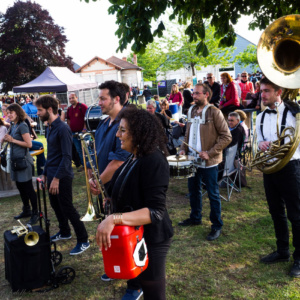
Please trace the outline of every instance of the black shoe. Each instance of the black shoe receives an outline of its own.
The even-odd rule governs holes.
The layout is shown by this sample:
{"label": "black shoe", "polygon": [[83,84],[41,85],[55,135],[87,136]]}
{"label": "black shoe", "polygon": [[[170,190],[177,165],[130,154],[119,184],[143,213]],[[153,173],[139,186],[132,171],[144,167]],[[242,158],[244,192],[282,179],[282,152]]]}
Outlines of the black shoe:
{"label": "black shoe", "polygon": [[217,230],[216,229],[212,229],[211,231],[206,238],[209,242],[210,241],[217,239],[220,235],[221,233],[221,229]]}
{"label": "black shoe", "polygon": [[25,209],[27,210],[24,210],[18,215],[13,218],[17,220],[19,219],[29,217],[32,215],[32,211],[29,209]]}
{"label": "black shoe", "polygon": [[300,277],[300,260],[295,260],[293,265],[289,274],[292,277]]}
{"label": "black shoe", "polygon": [[37,223],[40,217],[38,212],[33,212],[31,216],[31,218],[28,222],[28,224],[33,225]]}
{"label": "black shoe", "polygon": [[203,223],[200,221],[196,221],[192,219],[189,218],[185,220],[178,223],[179,226],[191,226],[200,225]]}
{"label": "black shoe", "polygon": [[289,260],[290,255],[289,253],[285,254],[281,254],[276,251],[274,251],[268,255],[261,258],[260,261],[261,263],[270,264],[281,262],[288,262]]}

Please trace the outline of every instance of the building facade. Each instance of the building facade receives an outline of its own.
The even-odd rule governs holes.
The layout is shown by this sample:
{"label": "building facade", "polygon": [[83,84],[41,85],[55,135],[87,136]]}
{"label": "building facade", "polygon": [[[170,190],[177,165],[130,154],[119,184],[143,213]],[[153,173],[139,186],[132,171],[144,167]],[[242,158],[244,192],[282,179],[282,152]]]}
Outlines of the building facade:
{"label": "building facade", "polygon": [[[99,85],[100,84],[108,80],[114,80],[120,82],[126,83],[130,86],[136,86],[141,87],[142,83],[142,68],[134,64],[127,62],[126,58],[120,59],[114,56],[111,57],[106,60],[96,56],[88,62],[78,69],[76,71],[77,74],[92,81],[96,81]],[[136,57],[134,57],[136,64]]]}

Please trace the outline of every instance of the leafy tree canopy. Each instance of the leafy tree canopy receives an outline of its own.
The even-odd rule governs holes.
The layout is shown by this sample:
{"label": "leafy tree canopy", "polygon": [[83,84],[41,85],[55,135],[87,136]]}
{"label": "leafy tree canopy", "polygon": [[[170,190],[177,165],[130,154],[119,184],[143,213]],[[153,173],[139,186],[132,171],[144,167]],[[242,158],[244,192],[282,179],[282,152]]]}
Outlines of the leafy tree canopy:
{"label": "leafy tree canopy", "polygon": [[[144,53],[146,49],[147,44],[153,42],[154,38],[163,36],[165,25],[161,18],[168,8],[172,9],[172,13],[169,18],[171,20],[177,20],[178,23],[184,25],[191,21],[187,27],[185,32],[189,38],[189,42],[198,42],[197,53],[207,57],[209,52],[205,41],[205,21],[209,20],[212,27],[217,28],[213,36],[219,40],[219,47],[233,46],[236,38],[233,27],[242,15],[253,15],[253,20],[249,25],[250,29],[258,28],[262,30],[270,23],[274,20],[285,15],[299,13],[299,0],[278,0],[274,1],[266,0],[226,0],[222,1],[218,0],[162,0],[158,1],[154,0],[109,0],[112,4],[109,9],[109,14],[116,14],[118,27],[116,34],[120,40],[118,50],[123,51],[133,42],[131,49],[135,53]],[[151,28],[155,22],[155,28]],[[91,0],[84,0],[88,2]]]}
{"label": "leafy tree canopy", "polygon": [[[190,42],[189,38],[186,33],[187,25],[183,25],[181,26],[168,26],[168,28],[173,28],[166,31],[171,33],[163,36],[167,45],[168,53],[168,58],[161,68],[161,71],[175,70],[186,67],[191,67],[193,75],[196,75],[196,67],[199,71],[201,67],[211,65],[215,66],[219,64],[223,66],[226,66],[232,62],[232,55],[235,47],[230,47],[222,48],[218,47],[220,39],[214,38],[215,28],[209,25],[205,25],[205,40],[199,43],[195,42]],[[200,47],[200,52],[205,51],[205,55],[198,55],[199,51]]]}
{"label": "leafy tree canopy", "polygon": [[[209,53],[206,57],[196,54],[198,45],[196,42],[189,42],[189,39],[185,32],[187,26],[183,25],[179,26],[173,22],[168,24],[167,29],[163,37],[159,39],[155,39],[153,43],[148,44],[144,53],[137,53],[138,64],[144,69],[144,77],[146,81],[155,81],[157,71],[162,75],[171,70],[177,70],[181,68],[191,68],[193,76],[196,74],[196,69],[200,70],[201,67],[211,65],[219,65],[226,66],[232,62],[232,55],[235,47],[218,48],[218,44],[219,40],[214,38],[215,29],[209,25],[206,26],[206,31],[205,42],[207,45]],[[128,59],[132,61],[133,53],[131,53],[128,58]]]}
{"label": "leafy tree canopy", "polygon": [[259,67],[259,65],[257,59],[257,47],[253,45],[248,45],[248,46],[244,51],[240,53],[235,57],[235,61],[243,68],[250,66],[252,70],[252,71],[256,71]]}
{"label": "leafy tree canopy", "polygon": [[73,70],[71,57],[65,55],[65,44],[68,40],[64,34],[64,28],[54,24],[53,20],[47,11],[42,9],[40,5],[29,1],[25,2],[17,1],[13,6],[7,9],[6,13],[0,15],[0,82],[3,82],[3,86],[2,91],[7,92],[14,86],[22,84],[32,80],[43,72],[47,66],[64,66]]}
{"label": "leafy tree canopy", "polygon": [[[156,72],[159,67],[165,62],[167,58],[167,54],[162,51],[160,42],[156,41],[152,43],[147,45],[145,52],[143,54],[139,53],[138,52],[137,57],[138,65],[144,69],[143,72],[143,77],[145,81],[156,81]],[[133,64],[133,53],[130,53],[128,60],[132,62]]]}

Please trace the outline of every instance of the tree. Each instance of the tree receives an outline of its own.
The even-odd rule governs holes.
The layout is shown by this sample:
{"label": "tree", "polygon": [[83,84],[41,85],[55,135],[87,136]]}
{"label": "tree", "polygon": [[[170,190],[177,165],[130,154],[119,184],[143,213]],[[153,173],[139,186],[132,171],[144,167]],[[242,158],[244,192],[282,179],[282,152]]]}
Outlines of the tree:
{"label": "tree", "polygon": [[[164,22],[160,20],[162,16],[168,8],[174,10],[170,16],[170,20],[177,20],[179,24],[186,25],[189,20],[191,21],[190,25],[186,28],[186,33],[189,37],[189,41],[198,43],[197,53],[207,57],[208,49],[204,41],[205,37],[205,21],[209,19],[211,26],[217,28],[213,36],[219,40],[219,47],[233,46],[236,38],[233,27],[242,15],[253,15],[253,20],[249,25],[250,29],[258,28],[265,29],[268,24],[279,17],[290,14],[295,14],[299,13],[299,0],[278,0],[274,1],[266,0],[227,0],[223,1],[217,0],[191,0],[187,1],[171,0],[162,0],[158,1],[152,0],[109,0],[112,4],[109,9],[109,14],[116,14],[117,20],[116,22],[119,27],[116,33],[119,39],[119,45],[118,50],[123,51],[133,42],[131,48],[134,53],[144,53],[147,45],[153,41],[155,37],[161,37],[165,29]],[[156,28],[152,29],[154,22]]]}
{"label": "tree", "polygon": [[[168,52],[168,58],[161,68],[161,71],[176,70],[189,66],[192,70],[193,77],[197,74],[195,68],[205,67],[209,65],[219,65],[226,66],[232,62],[232,55],[235,47],[218,48],[219,40],[214,38],[215,29],[210,25],[206,27],[205,40],[199,44],[196,42],[191,42],[186,34],[186,30],[187,26],[168,26],[168,28],[176,28],[173,32],[169,29],[170,34],[167,34],[165,39],[166,41]],[[206,43],[208,54],[206,55],[197,55],[198,49],[199,47],[203,47]]]}
{"label": "tree", "polygon": [[68,40],[64,34],[64,28],[54,24],[53,20],[47,11],[42,9],[40,5],[29,1],[25,2],[17,1],[12,7],[8,8],[5,14],[0,14],[0,79],[3,83],[2,92],[8,92],[14,86],[22,84],[32,80],[43,72],[47,66],[64,66],[73,70],[71,57],[65,55],[65,44]]}
{"label": "tree", "polygon": [[240,53],[235,57],[235,61],[243,68],[250,66],[252,70],[252,71],[256,71],[259,67],[257,59],[257,47],[253,45],[248,45],[248,46],[244,51]]}
{"label": "tree", "polygon": [[[143,71],[143,75],[144,81],[156,81],[156,77],[157,77],[156,73],[159,67],[165,62],[167,57],[166,53],[162,52],[161,50],[160,43],[157,41],[147,45],[145,52],[145,53],[142,54],[138,53],[137,56],[138,65],[144,69]],[[130,54],[128,58],[129,61],[133,62],[133,53],[130,53]]]}

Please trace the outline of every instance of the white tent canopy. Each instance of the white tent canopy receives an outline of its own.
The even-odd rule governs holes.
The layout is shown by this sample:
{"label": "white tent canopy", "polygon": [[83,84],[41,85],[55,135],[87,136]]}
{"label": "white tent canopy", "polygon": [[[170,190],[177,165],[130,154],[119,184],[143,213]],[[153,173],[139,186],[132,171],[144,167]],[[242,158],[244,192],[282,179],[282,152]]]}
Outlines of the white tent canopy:
{"label": "white tent canopy", "polygon": [[13,88],[14,93],[28,92],[26,93],[43,92],[62,92],[73,91],[96,88],[99,85],[95,82],[92,82],[80,77],[71,71],[66,67],[47,67],[43,73],[33,80],[27,83]]}

